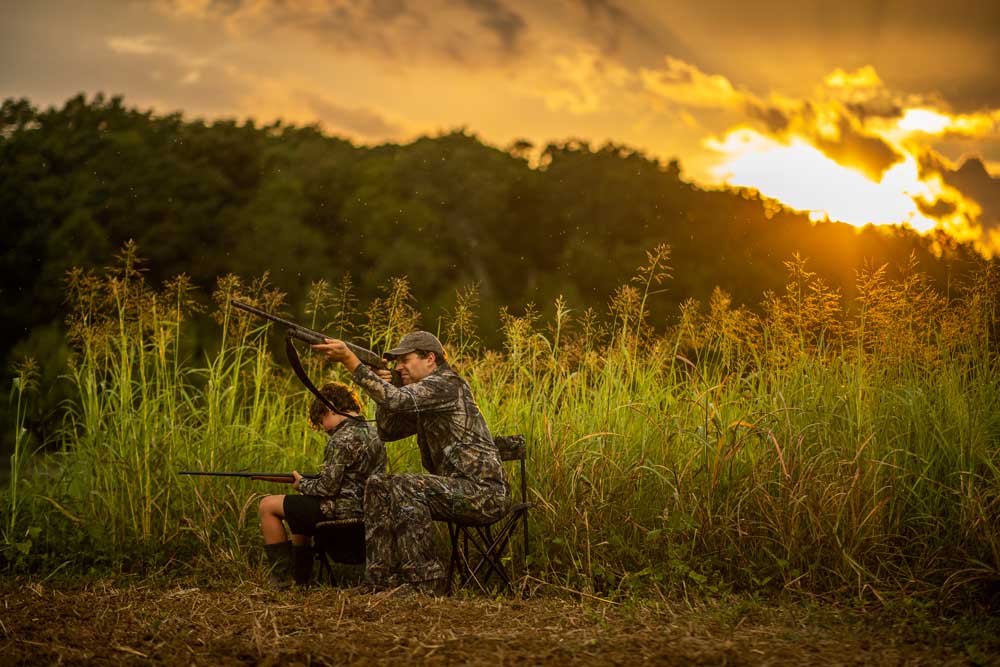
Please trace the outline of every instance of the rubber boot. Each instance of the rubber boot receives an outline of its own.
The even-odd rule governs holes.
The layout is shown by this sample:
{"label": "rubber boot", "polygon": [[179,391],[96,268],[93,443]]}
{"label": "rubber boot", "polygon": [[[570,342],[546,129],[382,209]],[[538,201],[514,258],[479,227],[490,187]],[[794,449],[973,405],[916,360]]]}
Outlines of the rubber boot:
{"label": "rubber boot", "polygon": [[302,587],[307,587],[311,585],[312,581],[312,576],[313,562],[315,557],[313,548],[308,545],[293,545],[292,552],[293,571],[295,584]]}
{"label": "rubber boot", "polygon": [[267,585],[273,590],[282,590],[290,588],[292,584],[292,545],[290,541],[280,543],[263,545],[270,565],[270,572]]}

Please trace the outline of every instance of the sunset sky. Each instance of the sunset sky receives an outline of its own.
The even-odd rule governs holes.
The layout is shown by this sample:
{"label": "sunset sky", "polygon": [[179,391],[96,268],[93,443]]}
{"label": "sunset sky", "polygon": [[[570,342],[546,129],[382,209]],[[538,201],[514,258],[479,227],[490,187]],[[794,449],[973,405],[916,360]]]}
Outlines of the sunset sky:
{"label": "sunset sky", "polygon": [[320,123],[325,130],[363,144],[402,141],[463,127],[499,148],[525,138],[538,146],[570,139],[627,144],[662,160],[679,159],[686,179],[708,186],[724,183],[752,187],[820,220],[826,217],[856,224],[905,222],[922,231],[938,225],[994,254],[1000,247],[1000,2],[851,1],[737,2],[717,0],[646,1],[578,0],[345,1],[335,0],[0,1],[0,96],[27,98],[38,106],[60,105],[76,93],[122,95],[128,105],[161,112],[182,111],[187,118],[251,117],[258,122]]}

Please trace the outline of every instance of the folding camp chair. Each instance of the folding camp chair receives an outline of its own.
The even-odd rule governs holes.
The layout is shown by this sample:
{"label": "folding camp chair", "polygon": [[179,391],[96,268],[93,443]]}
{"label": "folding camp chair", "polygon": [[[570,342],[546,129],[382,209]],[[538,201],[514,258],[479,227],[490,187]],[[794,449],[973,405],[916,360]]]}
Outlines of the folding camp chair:
{"label": "folding camp chair", "polygon": [[520,469],[520,502],[513,503],[506,515],[495,521],[487,524],[448,523],[451,546],[451,554],[446,579],[446,594],[450,594],[456,578],[460,587],[474,582],[481,590],[486,591],[486,586],[494,575],[505,588],[512,587],[512,579],[502,561],[508,550],[511,539],[520,526],[522,532],[523,546],[520,562],[522,574],[524,572],[528,550],[528,511],[531,506],[527,501],[526,452],[525,438],[520,434],[494,437],[502,461],[518,461]]}
{"label": "folding camp chair", "polygon": [[330,585],[337,585],[337,579],[334,574],[332,563],[341,563],[351,565],[365,565],[365,534],[363,519],[341,519],[317,522],[313,538],[313,546],[316,558],[319,562],[321,571],[325,576]]}

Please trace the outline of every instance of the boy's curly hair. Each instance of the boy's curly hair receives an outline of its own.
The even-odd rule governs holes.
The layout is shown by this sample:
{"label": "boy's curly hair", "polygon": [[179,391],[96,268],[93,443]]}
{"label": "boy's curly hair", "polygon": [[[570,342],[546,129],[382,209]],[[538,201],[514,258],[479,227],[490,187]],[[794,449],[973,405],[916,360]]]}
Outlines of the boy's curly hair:
{"label": "boy's curly hair", "polygon": [[[339,410],[345,412],[361,412],[362,406],[358,393],[346,385],[338,382],[332,382],[323,385],[319,390],[322,395]],[[320,426],[323,416],[330,409],[318,398],[314,398],[309,410],[309,421],[316,426]]]}

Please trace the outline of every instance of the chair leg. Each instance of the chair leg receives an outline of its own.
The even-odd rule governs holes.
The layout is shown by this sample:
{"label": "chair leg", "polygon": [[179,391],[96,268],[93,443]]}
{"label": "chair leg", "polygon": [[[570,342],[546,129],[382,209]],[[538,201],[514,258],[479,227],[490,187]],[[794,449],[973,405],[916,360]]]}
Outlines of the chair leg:
{"label": "chair leg", "polygon": [[459,529],[457,525],[452,523],[448,523],[448,527],[451,547],[451,551],[449,561],[446,577],[445,595],[447,596],[451,594],[453,586],[453,581],[454,577],[458,571],[457,567],[458,563],[458,550],[459,546],[458,537]]}
{"label": "chair leg", "polygon": [[492,574],[496,573],[503,581],[506,586],[510,587],[512,583],[500,560],[505,550],[508,540],[504,538],[506,534],[506,529],[501,530],[498,536],[494,538],[488,526],[486,529],[479,531],[485,545],[484,554],[476,569],[477,573],[485,563],[487,569],[482,582],[488,582]]}
{"label": "chair leg", "polygon": [[[494,573],[509,587],[513,585],[500,560],[507,540],[504,539],[504,531],[494,538],[490,527],[475,527],[475,534],[470,527],[463,530],[466,543],[471,542],[480,556],[474,567],[467,557],[464,578],[464,584],[474,580],[485,593],[485,585]],[[485,569],[485,576],[480,580],[478,574]]]}
{"label": "chair leg", "polygon": [[470,570],[468,540],[462,527],[458,524],[448,523],[451,551],[446,578],[445,595],[450,595],[453,589],[454,582],[457,578],[460,587],[464,586],[470,581],[466,573]]}
{"label": "chair leg", "polygon": [[[505,518],[494,539],[490,526],[476,529],[479,535],[479,541],[472,535],[474,544],[479,552],[483,556],[477,563],[475,568],[470,568],[469,580],[476,578],[480,571],[486,568],[482,583],[486,583],[494,573],[501,578],[506,586],[512,587],[513,583],[501,561],[502,556],[506,553],[518,522],[526,520],[526,512],[520,511]],[[522,562],[522,571],[525,566]]]}
{"label": "chair leg", "polygon": [[319,573],[316,581],[321,581],[326,580],[328,584],[332,585],[332,568],[327,558],[326,551],[319,544],[314,544],[314,552],[313,556],[318,565]]}
{"label": "chair leg", "polygon": [[469,534],[467,530],[463,530],[461,531],[463,546],[462,552],[464,568],[463,571],[465,574],[463,585],[467,584],[471,580],[471,576],[469,574],[471,566],[470,560],[471,554],[469,547]]}
{"label": "chair leg", "polygon": [[[451,548],[447,578],[447,591],[450,595],[457,577],[459,586],[465,586],[474,581],[483,592],[487,592],[486,586],[495,574],[502,586],[513,588],[513,571],[503,564],[502,559],[511,547],[511,541],[519,531],[519,522],[526,525],[527,515],[526,509],[517,509],[496,524],[484,526],[465,526],[453,523],[448,523]],[[525,555],[522,555],[521,570],[525,570]]]}
{"label": "chair leg", "polygon": [[293,545],[292,549],[293,557],[293,577],[297,586],[310,586],[312,579],[313,563],[315,559],[315,555],[312,546],[308,545]]}

